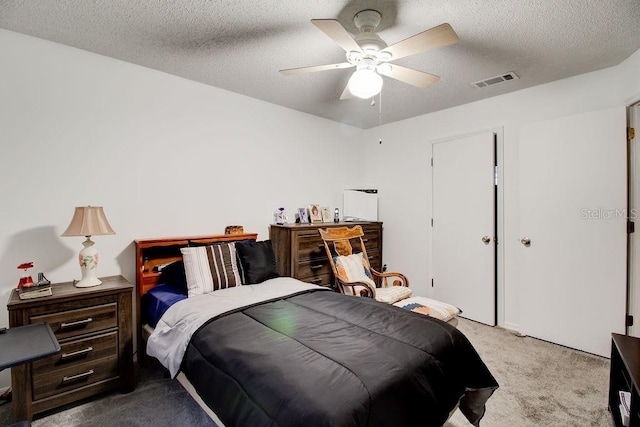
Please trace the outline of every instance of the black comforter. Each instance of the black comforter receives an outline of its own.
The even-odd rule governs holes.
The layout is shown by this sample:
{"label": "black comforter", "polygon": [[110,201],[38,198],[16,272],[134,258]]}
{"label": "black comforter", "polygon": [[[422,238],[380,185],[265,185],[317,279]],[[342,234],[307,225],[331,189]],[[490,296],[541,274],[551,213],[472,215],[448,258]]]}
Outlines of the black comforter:
{"label": "black comforter", "polygon": [[486,402],[498,385],[466,337],[455,328],[441,321],[369,299],[350,297],[327,291],[310,291],[247,307],[216,317],[201,327],[193,336],[184,357],[181,369],[204,400],[227,426],[441,426],[457,403],[472,424],[478,425]]}

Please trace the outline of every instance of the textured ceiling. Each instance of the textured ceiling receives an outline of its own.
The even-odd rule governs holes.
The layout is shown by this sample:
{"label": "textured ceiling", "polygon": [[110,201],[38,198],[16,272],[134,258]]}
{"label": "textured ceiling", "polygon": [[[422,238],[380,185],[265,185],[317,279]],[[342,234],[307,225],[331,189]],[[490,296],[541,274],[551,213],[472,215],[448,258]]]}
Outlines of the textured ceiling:
{"label": "textured ceiling", "polygon": [[[311,23],[311,19],[338,19],[350,33],[357,33],[351,18],[361,9],[376,9],[384,15],[377,32],[389,45],[447,21],[461,38],[457,44],[400,59],[397,64],[441,76],[441,80],[428,89],[422,90],[386,77],[382,94],[382,123],[392,122],[567,77],[616,65],[640,48],[640,0],[421,0],[411,1],[353,0],[67,0],[0,0],[0,27],[155,69],[318,116],[364,128],[378,126],[380,118],[379,107],[364,99],[338,100],[353,70],[343,69],[286,77],[278,73],[280,69],[345,62],[344,51]],[[514,71],[521,79],[484,89],[476,89],[469,83]]]}

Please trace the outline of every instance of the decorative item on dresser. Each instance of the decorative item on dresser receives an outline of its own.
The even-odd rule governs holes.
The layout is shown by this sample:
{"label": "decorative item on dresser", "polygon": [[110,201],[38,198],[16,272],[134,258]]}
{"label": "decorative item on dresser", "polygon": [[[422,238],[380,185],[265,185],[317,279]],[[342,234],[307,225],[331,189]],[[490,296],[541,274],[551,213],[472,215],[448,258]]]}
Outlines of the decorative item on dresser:
{"label": "decorative item on dresser", "polygon": [[347,223],[339,222],[340,223],[298,224],[270,225],[270,237],[276,257],[278,271],[281,276],[290,276],[306,282],[324,286],[334,287],[334,281],[331,266],[327,258],[323,241],[318,230],[322,228],[328,228],[361,225],[366,236],[364,240],[371,267],[377,271],[381,271],[382,263],[382,222],[351,222]]}
{"label": "decorative item on dresser", "polygon": [[53,295],[43,298],[21,300],[16,290],[13,291],[7,305],[10,327],[41,323],[49,323],[61,347],[61,353],[27,364],[12,368],[13,414],[15,420],[31,420],[33,415],[110,390],[118,388],[123,392],[131,392],[134,387],[133,362],[132,313],[132,296],[133,286],[121,276],[103,277],[101,287],[78,288],[71,282],[51,284]]}

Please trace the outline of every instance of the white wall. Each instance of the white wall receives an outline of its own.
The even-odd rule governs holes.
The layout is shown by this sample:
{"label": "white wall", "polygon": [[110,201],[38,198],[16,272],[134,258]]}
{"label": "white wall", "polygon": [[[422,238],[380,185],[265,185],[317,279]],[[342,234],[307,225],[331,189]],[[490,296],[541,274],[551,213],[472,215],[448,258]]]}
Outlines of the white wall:
{"label": "white wall", "polygon": [[[535,87],[387,125],[377,129],[367,130],[363,136],[367,149],[365,180],[372,186],[379,188],[380,219],[384,222],[384,258],[390,269],[404,272],[409,277],[416,294],[430,296],[431,260],[429,244],[431,240],[431,170],[429,164],[432,141],[487,129],[502,128],[504,132],[504,146],[502,171],[504,182],[504,234],[501,240],[504,246],[504,313],[499,313],[499,323],[513,329],[518,329],[519,320],[518,313],[519,288],[518,269],[520,242],[518,203],[518,141],[520,129],[523,125],[548,119],[627,104],[640,98],[640,50],[618,66]],[[381,136],[383,144],[377,142]]]}
{"label": "white wall", "polygon": [[[55,283],[80,277],[76,259],[83,237],[59,237],[70,221],[75,205],[102,205],[117,235],[94,237],[101,254],[100,276],[120,274],[135,281],[133,242],[136,238],[224,233],[225,225],[242,224],[247,232],[259,232],[259,239],[266,239],[275,208],[285,206],[292,217],[295,209],[313,203],[332,207],[341,206],[342,189],[361,175],[352,160],[361,130],[131,64],[0,29],[0,150],[0,300],[3,304],[0,326],[8,326],[8,315],[3,305],[19,278],[18,263],[35,261],[34,276],[41,271]],[[8,370],[0,375],[0,386],[9,383]]]}

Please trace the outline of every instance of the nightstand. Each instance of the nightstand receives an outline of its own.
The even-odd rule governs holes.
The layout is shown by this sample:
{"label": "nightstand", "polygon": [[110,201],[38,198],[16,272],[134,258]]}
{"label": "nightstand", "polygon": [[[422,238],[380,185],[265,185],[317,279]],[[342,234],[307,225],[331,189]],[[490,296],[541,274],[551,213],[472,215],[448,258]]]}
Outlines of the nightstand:
{"label": "nightstand", "polygon": [[129,392],[134,389],[132,321],[132,300],[133,286],[121,276],[103,277],[101,285],[89,288],[76,288],[72,282],[52,284],[52,296],[21,300],[14,290],[7,305],[10,327],[14,327],[38,323],[49,323],[61,348],[60,353],[37,361],[12,368],[13,414],[15,420],[31,420],[33,415],[48,410],[113,389]]}

